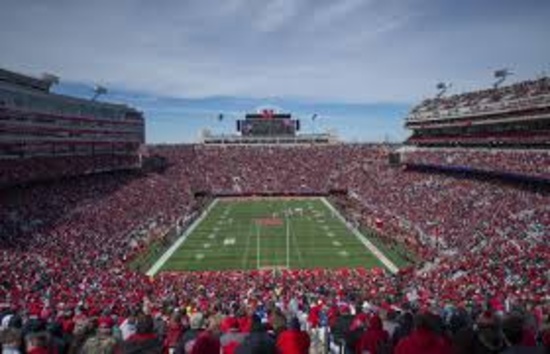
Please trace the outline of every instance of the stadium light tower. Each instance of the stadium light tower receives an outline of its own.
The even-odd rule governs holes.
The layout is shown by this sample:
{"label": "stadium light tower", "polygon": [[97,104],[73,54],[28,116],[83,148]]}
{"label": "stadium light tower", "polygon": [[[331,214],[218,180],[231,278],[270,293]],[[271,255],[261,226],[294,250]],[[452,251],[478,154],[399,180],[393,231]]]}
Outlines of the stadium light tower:
{"label": "stadium light tower", "polygon": [[436,86],[437,91],[438,89],[438,95],[437,93],[436,98],[441,98],[447,91],[449,89],[452,87],[452,83],[439,82]]}
{"label": "stadium light tower", "polygon": [[49,73],[43,73],[42,76],[42,81],[48,84],[48,91],[51,87],[51,86],[59,84],[60,80],[61,79],[57,76]]}
{"label": "stadium light tower", "polygon": [[103,95],[107,93],[109,91],[105,87],[98,85],[97,84],[94,90],[94,95],[91,99],[91,101],[96,101],[97,98],[101,95]]}
{"label": "stadium light tower", "polygon": [[514,74],[508,69],[506,68],[503,69],[501,69],[494,71],[494,76],[497,80],[494,84],[493,86],[495,89],[499,87],[506,79],[509,76]]}

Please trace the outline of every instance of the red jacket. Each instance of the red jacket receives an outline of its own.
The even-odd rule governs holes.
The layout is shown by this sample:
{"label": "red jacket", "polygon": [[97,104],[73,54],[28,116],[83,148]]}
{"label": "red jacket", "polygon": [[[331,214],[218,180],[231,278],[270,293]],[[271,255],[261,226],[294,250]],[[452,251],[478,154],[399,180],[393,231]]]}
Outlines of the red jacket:
{"label": "red jacket", "polygon": [[410,335],[400,340],[395,349],[394,354],[447,354],[451,352],[451,348],[446,343],[443,338],[428,330],[424,329],[418,329],[413,331]]}
{"label": "red jacket", "polygon": [[370,319],[367,331],[362,335],[357,345],[356,349],[356,353],[360,354],[364,351],[367,351],[372,354],[378,353],[377,352],[380,344],[389,340],[389,335],[387,331],[383,329],[382,321],[379,316],[375,315]]}
{"label": "red jacket", "polygon": [[306,332],[298,330],[286,330],[281,332],[277,339],[277,343],[276,344],[280,354],[307,354],[309,350],[310,344],[310,340],[309,336]]}
{"label": "red jacket", "polygon": [[191,354],[219,354],[221,349],[220,340],[214,335],[208,331],[203,331],[197,338],[194,344],[192,349]]}
{"label": "red jacket", "polygon": [[164,340],[164,344],[165,348],[173,348],[177,346],[177,344],[183,333],[183,327],[181,323],[173,321],[170,321],[168,325],[167,334],[166,332],[166,337]]}
{"label": "red jacket", "polygon": [[240,345],[241,343],[234,341],[233,341],[223,347],[223,349],[222,353],[225,354],[235,354],[236,350]]}
{"label": "red jacket", "polygon": [[224,318],[221,323],[220,325],[220,329],[222,333],[227,333],[233,328],[239,328],[239,323],[238,319],[232,316],[227,316],[229,317]]}

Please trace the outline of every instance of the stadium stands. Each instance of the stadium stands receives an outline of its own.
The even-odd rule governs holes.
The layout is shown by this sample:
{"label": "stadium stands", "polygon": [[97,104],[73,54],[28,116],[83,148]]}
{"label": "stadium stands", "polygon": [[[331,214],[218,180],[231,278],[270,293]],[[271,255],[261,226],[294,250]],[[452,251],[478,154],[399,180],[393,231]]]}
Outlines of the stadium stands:
{"label": "stadium stands", "polygon": [[[28,353],[220,353],[262,352],[276,353],[323,353],[330,349],[356,353],[366,350],[387,353],[452,353],[497,352],[521,346],[550,346],[550,197],[548,183],[550,161],[546,149],[526,149],[526,141],[516,141],[513,149],[451,147],[440,135],[436,148],[423,145],[402,150],[402,167],[388,165],[390,147],[381,145],[345,144],[270,146],[168,145],[150,146],[142,169],[113,170],[134,164],[138,152],[129,146],[129,153],[79,154],[25,157],[32,165],[20,165],[19,157],[1,158],[0,203],[0,339],[3,349],[25,346]],[[161,273],[152,278],[135,269],[135,264],[153,245],[171,243],[167,229],[180,228],[196,217],[214,195],[255,195],[324,194],[355,224],[377,231],[388,247],[398,246],[411,254],[414,264],[393,275],[381,269],[304,269]],[[462,119],[473,119],[480,111],[487,120],[487,109],[479,106],[520,107],[509,102],[532,99],[544,105],[548,90],[548,79],[541,80],[423,103],[410,114],[415,119],[456,119],[441,111],[459,112]],[[419,171],[418,166],[461,169],[459,174]],[[26,90],[39,90],[45,84],[24,78],[32,87]],[[498,176],[503,173],[518,176],[513,184]]]}
{"label": "stadium stands", "polygon": [[[494,311],[519,307],[538,317],[533,328],[541,328],[543,314],[548,314],[549,293],[548,276],[550,249],[547,240],[550,222],[549,197],[545,191],[519,189],[513,186],[391,168],[386,165],[387,152],[384,148],[360,145],[341,145],[317,147],[221,147],[189,145],[151,148],[150,155],[162,156],[168,164],[164,172],[102,174],[2,191],[1,223],[2,245],[0,297],[4,306],[17,313],[48,321],[76,321],[104,316],[120,318],[118,325],[124,328],[123,320],[144,305],[148,314],[167,320],[173,308],[186,308],[191,322],[201,313],[210,318],[216,314],[237,316],[242,323],[237,332],[248,332],[251,328],[243,318],[260,309],[274,316],[276,302],[287,317],[309,318],[310,327],[318,327],[324,315],[336,331],[337,322],[365,300],[370,304],[365,316],[377,312],[385,317],[410,302],[419,308],[440,315],[444,304],[453,304],[451,315],[469,308],[468,318],[474,318],[489,301]],[[429,263],[421,269],[404,269],[396,278],[378,270],[293,270],[280,273],[232,271],[224,272],[162,273],[153,279],[127,268],[130,260],[153,242],[158,230],[197,210],[193,192],[205,188],[214,192],[257,191],[280,193],[299,193],[305,189],[327,192],[330,188],[347,188],[353,197],[337,196],[336,204],[348,210],[348,215],[359,215],[358,221],[376,227],[389,238],[406,245]],[[355,315],[363,328],[365,321],[360,309]],[[383,226],[375,225],[374,217],[383,220]],[[157,335],[165,339],[166,333],[157,330]],[[85,328],[96,326],[85,320]]]}
{"label": "stadium stands", "polygon": [[528,176],[543,179],[550,179],[550,151],[546,150],[515,150],[487,149],[442,148],[438,149],[414,149],[407,151],[402,162],[412,165],[435,166],[452,168],[465,170],[498,173],[522,176]]}
{"label": "stadium stands", "polygon": [[0,69],[0,186],[61,177],[123,169],[134,169],[140,166],[140,146],[144,141],[144,120],[141,113],[127,106],[103,103],[50,93],[51,82],[45,79],[37,79]]}

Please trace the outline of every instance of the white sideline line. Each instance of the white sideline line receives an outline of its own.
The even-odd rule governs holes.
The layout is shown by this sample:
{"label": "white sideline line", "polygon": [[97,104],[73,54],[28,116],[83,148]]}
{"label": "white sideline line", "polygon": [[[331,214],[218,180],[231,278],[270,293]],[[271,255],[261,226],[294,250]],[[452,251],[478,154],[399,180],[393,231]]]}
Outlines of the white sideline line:
{"label": "white sideline line", "polygon": [[[390,260],[369,240],[358,230],[356,228],[349,226],[349,228],[359,241],[363,243],[369,250],[372,254],[380,260],[389,271],[393,273],[397,273],[399,269],[394,263]],[[327,201],[325,197],[320,198],[326,206],[348,227],[348,224],[343,216]]]}
{"label": "white sideline line", "polygon": [[218,203],[219,199],[215,199],[201,214],[185,231],[177,240],[153,265],[147,272],[147,276],[155,276],[158,272],[166,262],[185,241],[187,238],[202,221],[215,205]]}

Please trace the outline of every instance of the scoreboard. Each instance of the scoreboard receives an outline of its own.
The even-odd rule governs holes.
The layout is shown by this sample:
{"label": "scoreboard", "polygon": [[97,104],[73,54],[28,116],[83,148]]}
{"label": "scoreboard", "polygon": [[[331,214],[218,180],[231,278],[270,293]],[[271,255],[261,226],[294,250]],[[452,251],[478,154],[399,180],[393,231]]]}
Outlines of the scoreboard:
{"label": "scoreboard", "polygon": [[265,112],[257,113],[247,114],[244,120],[237,120],[237,129],[241,134],[243,136],[295,136],[296,133],[300,128],[299,120],[293,120],[290,114],[273,113],[273,111],[263,111]]}

